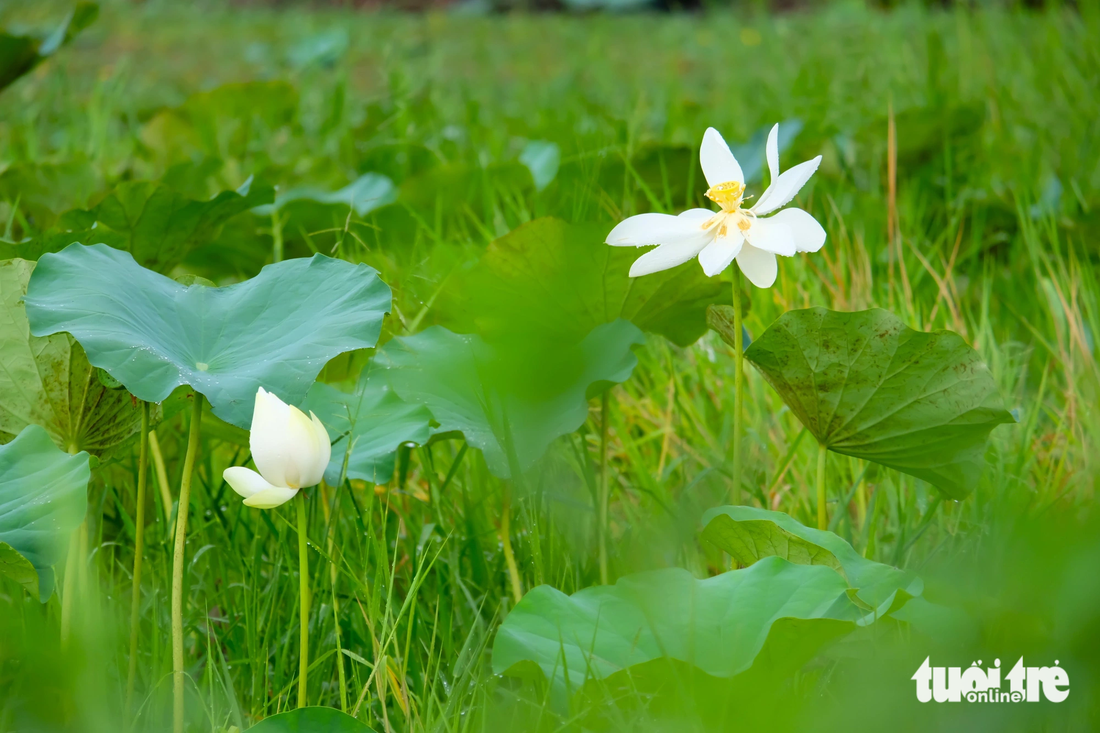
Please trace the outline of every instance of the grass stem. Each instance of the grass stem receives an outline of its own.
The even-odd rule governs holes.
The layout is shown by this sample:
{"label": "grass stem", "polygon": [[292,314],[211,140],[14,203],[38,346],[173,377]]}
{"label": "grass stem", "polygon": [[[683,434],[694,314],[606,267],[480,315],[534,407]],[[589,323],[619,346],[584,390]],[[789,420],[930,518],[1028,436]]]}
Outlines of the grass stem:
{"label": "grass stem", "polygon": [[275,207],[273,207],[272,216],[272,235],[273,239],[272,254],[272,259],[273,263],[277,263],[283,260],[284,254],[284,241],[280,211]]}
{"label": "grass stem", "polygon": [[[350,460],[352,442],[348,441],[342,465],[339,481],[334,493],[331,506],[324,492],[327,483],[322,480],[322,507],[326,514],[327,536],[327,549],[330,560],[329,565],[330,571],[331,593],[340,697],[342,712],[348,713],[347,686],[347,679],[344,665],[340,619],[340,605],[337,590],[338,574],[336,560],[337,556],[334,541],[335,526],[333,517],[336,513],[340,496],[338,492],[344,488],[347,477],[348,464]],[[465,443],[459,457],[465,452]],[[452,473],[457,467],[452,465]]]}
{"label": "grass stem", "polygon": [[156,431],[156,429],[148,430],[149,448],[161,498],[163,511],[165,515],[166,532],[171,532],[170,528],[172,513],[172,502],[164,459],[160,447]]}
{"label": "grass stem", "polygon": [[127,715],[131,714],[136,674],[140,608],[141,595],[140,591],[143,557],[146,495],[149,451],[149,403],[142,401],[142,419],[140,439],[135,517],[135,542],[132,582],[130,630],[130,648],[125,710]]}
{"label": "grass stem", "polygon": [[172,573],[172,592],[171,601],[173,656],[173,733],[184,733],[184,659],[183,636],[183,592],[184,554],[192,474],[200,440],[200,429],[204,396],[196,391],[193,395],[192,413],[181,481],[175,533]]}
{"label": "grass stem", "polygon": [[731,495],[731,504],[736,505],[741,504],[742,478],[742,444],[744,392],[743,371],[743,318],[741,296],[740,273],[735,267],[732,272],[732,302],[734,313],[734,348],[735,352],[734,399],[732,474],[733,485]]}
{"label": "grass stem", "polygon": [[607,459],[608,453],[607,448],[609,424],[609,397],[610,389],[603,391],[601,399],[600,438],[599,493],[598,522],[600,583],[606,586],[609,582],[607,545],[609,532],[609,489]]}
{"label": "grass stem", "polygon": [[827,454],[827,447],[822,443],[819,447],[816,476],[817,502],[817,528],[823,530],[828,530],[828,523],[826,501],[825,474]]}
{"label": "grass stem", "polygon": [[309,640],[308,636],[309,630],[310,594],[308,566],[307,511],[307,498],[304,492],[299,491],[300,497],[296,502],[297,512],[300,588],[300,648],[298,702],[298,708],[307,707]]}
{"label": "grass stem", "polygon": [[[71,634],[71,630],[74,595],[77,591],[78,566],[84,556],[81,545],[81,538],[87,519],[85,518],[80,527],[71,534],[66,559],[61,601],[60,642],[63,650],[67,647]],[[68,448],[69,455],[74,455],[79,451],[76,443],[71,443]]]}
{"label": "grass stem", "polygon": [[518,569],[512,547],[510,535],[510,524],[512,509],[512,490],[510,482],[505,481],[504,486],[504,493],[500,529],[501,541],[507,567],[509,573],[510,585],[514,603],[518,604],[523,595],[521,582]]}
{"label": "grass stem", "polygon": [[79,530],[74,530],[70,536],[65,565],[65,572],[63,583],[61,601],[60,640],[62,650],[67,647],[71,634],[71,630],[73,599],[76,587],[76,567],[79,561]]}

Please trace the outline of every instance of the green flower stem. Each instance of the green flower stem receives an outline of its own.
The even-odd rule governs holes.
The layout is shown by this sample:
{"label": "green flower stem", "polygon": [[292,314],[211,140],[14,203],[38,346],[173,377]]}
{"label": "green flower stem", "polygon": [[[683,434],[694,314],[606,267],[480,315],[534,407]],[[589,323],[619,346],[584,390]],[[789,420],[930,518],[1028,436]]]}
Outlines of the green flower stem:
{"label": "green flower stem", "polygon": [[165,517],[166,534],[170,532],[172,509],[172,502],[165,464],[155,429],[148,430],[149,448],[161,498],[162,507]]}
{"label": "green flower stem", "polygon": [[278,208],[273,207],[272,215],[273,257],[273,264],[282,261],[284,253],[284,242],[281,217]]}
{"label": "green flower stem", "polygon": [[347,683],[343,657],[339,599],[337,592],[338,571],[336,563],[337,553],[334,538],[336,527],[332,516],[336,513],[339,491],[344,487],[347,477],[347,470],[353,442],[349,440],[346,447],[338,485],[334,489],[331,509],[324,491],[326,484],[322,480],[322,506],[326,514],[327,553],[330,559],[329,563],[334,627],[337,652],[336,653],[340,691],[341,711],[348,713]]}
{"label": "green flower stem", "polygon": [[298,708],[307,707],[307,695],[309,643],[308,632],[309,628],[310,594],[308,566],[307,511],[307,497],[303,491],[299,491],[300,498],[296,501],[298,537],[300,587],[300,653],[298,699]]}
{"label": "green flower stem", "polygon": [[864,477],[866,470],[860,474],[856,495],[858,513],[858,522],[861,527],[865,525],[867,514],[867,485]]}
{"label": "green flower stem", "polygon": [[500,530],[502,545],[510,580],[510,584],[514,602],[518,604],[523,597],[522,587],[517,566],[510,539],[510,529],[512,494],[510,482],[505,482],[503,492],[503,502]]}
{"label": "green flower stem", "polygon": [[743,406],[744,402],[743,393],[743,320],[741,296],[740,272],[734,267],[732,279],[732,294],[734,317],[735,362],[733,435],[732,476],[733,485],[731,495],[731,503],[737,505],[741,503],[742,477],[742,452]]}
{"label": "green flower stem", "polygon": [[78,562],[79,548],[79,530],[74,530],[70,537],[66,559],[61,601],[60,640],[63,649],[67,647],[71,633],[71,629],[73,597],[76,587],[76,567]]}
{"label": "green flower stem", "polygon": [[828,522],[826,504],[825,471],[826,467],[827,449],[824,444],[819,444],[819,450],[816,477],[817,499],[817,525],[818,529],[824,530],[828,529]]}
{"label": "green flower stem", "polygon": [[172,619],[174,702],[173,711],[173,733],[183,733],[184,725],[184,659],[183,636],[183,592],[184,554],[192,474],[200,440],[200,429],[204,396],[195,391],[193,395],[192,413],[180,487],[174,543],[171,607]]}
{"label": "green flower stem", "polygon": [[[70,537],[65,566],[65,574],[63,582],[61,604],[62,602],[60,625],[60,642],[63,649],[67,646],[71,635],[72,613],[74,594],[77,590],[78,565],[83,554],[81,550],[81,532],[85,526],[86,518],[79,528],[74,531]],[[68,451],[70,455],[75,455],[78,451],[78,447],[74,444],[69,444]]]}
{"label": "green flower stem", "polygon": [[608,585],[608,558],[607,547],[609,531],[609,490],[607,460],[608,452],[607,448],[609,423],[609,397],[610,389],[604,391],[601,400],[600,434],[599,497],[598,518],[599,560],[600,580],[603,585]]}
{"label": "green flower stem", "polygon": [[[335,490],[330,504],[326,483],[322,481],[320,485],[321,493],[321,505],[325,514],[326,532],[326,551],[329,558],[330,586],[336,647],[336,657],[341,705],[340,711],[347,713],[346,677],[344,665],[340,624],[340,607],[337,592],[338,573],[337,568],[337,550],[334,540],[335,526],[333,518],[336,508],[336,503],[339,497]],[[343,477],[346,472],[347,454],[339,486],[343,486],[344,482]]]}
{"label": "green flower stem", "polygon": [[149,402],[142,402],[142,418],[139,455],[135,523],[135,539],[131,605],[130,634],[130,650],[125,711],[128,715],[132,709],[134,686],[136,676],[140,604],[141,596],[140,591],[143,557],[146,494],[148,467],[149,439]]}
{"label": "green flower stem", "polygon": [[[78,530],[79,542],[78,548],[77,581],[76,595],[81,599],[83,604],[88,604],[89,600],[88,593],[88,574],[89,570],[88,555],[89,540],[88,521],[87,515]],[[82,606],[81,620],[85,629],[90,628],[87,622],[92,609],[89,605]]]}

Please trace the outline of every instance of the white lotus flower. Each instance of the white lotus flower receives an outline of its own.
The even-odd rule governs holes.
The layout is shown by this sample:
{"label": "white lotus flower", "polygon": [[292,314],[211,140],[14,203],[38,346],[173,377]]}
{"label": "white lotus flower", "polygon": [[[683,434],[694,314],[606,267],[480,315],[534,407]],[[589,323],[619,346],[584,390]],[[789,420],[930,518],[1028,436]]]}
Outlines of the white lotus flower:
{"label": "white lotus flower", "polygon": [[284,402],[261,387],[257,392],[250,434],[250,446],[253,460],[260,473],[241,466],[227,468],[223,473],[224,480],[243,498],[247,506],[265,509],[274,508],[292,499],[300,488],[309,487],[320,483],[331,456],[331,445],[327,430],[312,411],[308,417],[299,409]]}
{"label": "white lotus flower", "polygon": [[658,246],[634,261],[629,274],[636,277],[675,267],[697,256],[706,275],[712,277],[724,271],[735,259],[741,271],[756,287],[767,288],[774,283],[777,273],[776,255],[792,256],[797,252],[817,252],[823,245],[827,236],[821,225],[805,210],[788,208],[766,217],[790,202],[818,168],[821,155],[779,174],[777,124],[770,132],[765,150],[772,182],[753,207],[742,209],[745,186],[742,169],[720,134],[713,128],[706,129],[700,149],[700,162],[709,187],[705,195],[721,207],[719,212],[701,208],[688,210],[676,216],[652,213],[633,216],[618,224],[609,234],[606,243],[615,246]]}

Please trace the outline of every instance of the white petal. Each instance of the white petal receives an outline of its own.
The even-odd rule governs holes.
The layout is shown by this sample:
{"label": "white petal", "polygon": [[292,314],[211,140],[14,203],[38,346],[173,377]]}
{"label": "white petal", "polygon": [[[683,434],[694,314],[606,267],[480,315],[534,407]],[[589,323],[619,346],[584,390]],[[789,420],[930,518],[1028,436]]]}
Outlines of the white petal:
{"label": "white petal", "polygon": [[290,415],[286,429],[287,438],[285,444],[287,452],[285,485],[294,488],[308,487],[320,482],[323,470],[318,471],[317,467],[323,456],[326,466],[331,448],[322,448],[320,439],[312,420],[296,407],[290,406]]}
{"label": "white petal", "polygon": [[248,506],[263,509],[271,509],[279,506],[294,498],[298,494],[298,490],[285,487],[274,487],[257,493],[246,499],[243,503]]}
{"label": "white petal", "polygon": [[237,494],[246,499],[258,493],[275,487],[266,481],[259,473],[242,466],[235,466],[223,470],[223,478]]}
{"label": "white petal", "polygon": [[757,221],[780,221],[788,227],[792,234],[796,252],[818,252],[826,241],[826,233],[822,226],[814,217],[804,210],[792,207],[784,209],[765,220]]}
{"label": "white petal", "polygon": [[692,242],[673,244],[663,244],[645,253],[633,263],[629,272],[629,277],[639,277],[675,267],[688,261],[697,255],[710,240],[709,236],[706,240],[699,238],[698,244]]}
{"label": "white petal", "polygon": [[817,169],[821,160],[821,155],[813,159],[800,164],[782,173],[765,192],[752,210],[759,215],[767,214],[781,207],[792,200],[810,178]]}
{"label": "white petal", "polygon": [[722,137],[714,128],[708,128],[704,135],[700,150],[700,163],[709,186],[713,186],[732,181],[744,183],[744,175],[739,164]]}
{"label": "white petal", "polygon": [[796,246],[794,236],[789,226],[776,215],[775,217],[751,219],[751,225],[745,234],[747,241],[755,248],[772,253],[787,256],[793,256],[796,251]]}
{"label": "white petal", "polygon": [[678,219],[690,221],[693,224],[700,226],[719,212],[704,208],[694,208],[683,211],[677,217]]}
{"label": "white petal", "polygon": [[719,237],[713,242],[705,247],[699,254],[699,262],[708,278],[719,274],[725,270],[739,253],[745,237],[736,229],[724,237]]}
{"label": "white petal", "polygon": [[774,184],[779,175],[778,138],[779,126],[777,122],[773,127],[769,133],[766,148],[766,156],[770,174],[769,181],[769,187]]}
{"label": "white petal", "polygon": [[295,488],[318,484],[324,469],[318,470],[322,457],[326,465],[331,451],[327,438],[322,440],[312,420],[297,408],[286,404],[275,395],[260,388],[257,394],[250,436],[250,446],[254,461],[264,479],[273,486]]}
{"label": "white petal", "polygon": [[314,463],[302,476],[301,487],[313,486],[320,483],[331,457],[331,444],[328,433],[324,426],[314,413],[310,412],[312,432],[315,448]]}
{"label": "white petal", "polygon": [[717,213],[706,209],[691,209],[676,217],[669,217],[678,222],[677,228],[669,228],[663,242],[656,248],[639,257],[633,264],[628,275],[638,277],[674,267],[684,263],[696,256],[702,249],[714,239],[715,229],[704,229],[701,225]]}
{"label": "white petal", "polygon": [[637,247],[657,244],[661,243],[669,231],[681,224],[675,216],[665,214],[647,213],[627,218],[614,227],[608,235],[605,242],[613,246],[633,246]]}
{"label": "white petal", "polygon": [[691,230],[696,224],[700,224],[715,213],[707,209],[691,209],[677,216],[665,214],[649,213],[629,217],[614,227],[605,240],[607,244],[614,246],[645,246],[663,244],[680,238]]}
{"label": "white petal", "polygon": [[250,446],[253,460],[262,475],[271,485],[286,486],[288,451],[286,426],[289,420],[290,408],[277,397],[260,387],[257,393],[250,435]]}
{"label": "white petal", "polygon": [[742,248],[736,259],[738,265],[742,273],[758,288],[769,288],[774,282],[777,275],[777,264],[776,255],[756,248],[747,242]]}

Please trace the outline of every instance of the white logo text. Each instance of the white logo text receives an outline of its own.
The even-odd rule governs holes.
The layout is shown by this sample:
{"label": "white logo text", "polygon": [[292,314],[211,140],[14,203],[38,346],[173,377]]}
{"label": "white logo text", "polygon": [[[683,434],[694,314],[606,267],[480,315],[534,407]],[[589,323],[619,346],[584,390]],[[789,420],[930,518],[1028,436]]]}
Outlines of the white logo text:
{"label": "white logo text", "polygon": [[1053,667],[1026,667],[1022,656],[1003,678],[1009,685],[1009,690],[1002,690],[1001,661],[996,659],[993,667],[982,669],[980,659],[967,668],[953,667],[931,667],[929,656],[910,679],[916,681],[917,700],[924,703],[934,700],[939,703],[963,701],[985,703],[1014,702],[1038,702],[1044,699],[1056,703],[1064,701],[1069,695],[1069,680],[1067,672],[1059,666],[1056,659]]}

